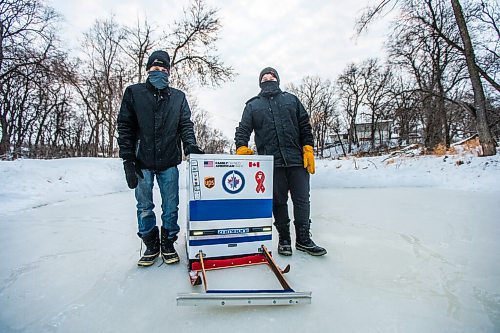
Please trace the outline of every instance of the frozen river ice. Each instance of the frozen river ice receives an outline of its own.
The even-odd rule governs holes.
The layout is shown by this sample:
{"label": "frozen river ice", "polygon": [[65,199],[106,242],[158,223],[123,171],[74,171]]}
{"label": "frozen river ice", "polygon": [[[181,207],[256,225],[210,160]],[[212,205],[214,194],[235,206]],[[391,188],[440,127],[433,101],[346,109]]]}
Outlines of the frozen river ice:
{"label": "frozen river ice", "polygon": [[[326,257],[314,258],[296,250],[292,257],[274,256],[282,267],[290,262],[292,268],[286,278],[296,291],[312,291],[312,304],[292,307],[177,307],[175,299],[178,292],[202,292],[202,287],[192,288],[188,280],[184,238],[177,242],[182,262],[176,266],[158,265],[145,269],[136,267],[140,245],[136,232],[133,192],[126,192],[69,200],[32,209],[0,214],[0,332],[169,332],[249,332],[268,330],[286,332],[500,332],[500,227],[500,202],[497,194],[424,188],[353,189],[314,189],[311,194],[313,239],[330,251]],[[260,266],[210,271],[208,277],[210,288],[280,288],[267,266]],[[185,220],[185,197],[181,197],[180,221]]]}

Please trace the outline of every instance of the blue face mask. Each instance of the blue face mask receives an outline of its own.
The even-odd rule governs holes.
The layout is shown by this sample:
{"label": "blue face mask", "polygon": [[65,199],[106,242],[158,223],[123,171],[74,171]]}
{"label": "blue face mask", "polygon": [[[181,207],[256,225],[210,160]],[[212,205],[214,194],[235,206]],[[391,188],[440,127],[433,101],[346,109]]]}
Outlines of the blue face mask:
{"label": "blue face mask", "polygon": [[168,86],[169,82],[169,76],[167,72],[159,71],[151,71],[148,76],[149,80],[153,86],[160,90],[165,88]]}

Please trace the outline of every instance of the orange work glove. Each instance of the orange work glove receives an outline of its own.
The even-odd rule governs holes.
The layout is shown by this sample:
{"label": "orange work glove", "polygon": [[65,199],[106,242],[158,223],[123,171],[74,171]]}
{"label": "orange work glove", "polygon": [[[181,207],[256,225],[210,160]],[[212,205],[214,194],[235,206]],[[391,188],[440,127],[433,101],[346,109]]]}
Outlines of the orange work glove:
{"label": "orange work glove", "polygon": [[236,152],[237,155],[253,155],[254,153],[254,151],[246,146],[242,146],[238,148]]}
{"label": "orange work glove", "polygon": [[305,145],[304,147],[303,145],[303,160],[304,166],[310,174],[314,174],[315,172],[315,164],[313,147],[309,145]]}

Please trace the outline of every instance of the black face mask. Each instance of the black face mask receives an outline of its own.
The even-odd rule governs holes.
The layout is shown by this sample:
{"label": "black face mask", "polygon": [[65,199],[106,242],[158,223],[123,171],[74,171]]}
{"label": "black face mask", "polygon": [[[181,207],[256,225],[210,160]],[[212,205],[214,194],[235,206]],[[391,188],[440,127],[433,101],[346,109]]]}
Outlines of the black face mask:
{"label": "black face mask", "polygon": [[279,83],[276,81],[266,81],[260,83],[261,90],[260,95],[263,96],[271,96],[276,95],[282,91],[279,87]]}

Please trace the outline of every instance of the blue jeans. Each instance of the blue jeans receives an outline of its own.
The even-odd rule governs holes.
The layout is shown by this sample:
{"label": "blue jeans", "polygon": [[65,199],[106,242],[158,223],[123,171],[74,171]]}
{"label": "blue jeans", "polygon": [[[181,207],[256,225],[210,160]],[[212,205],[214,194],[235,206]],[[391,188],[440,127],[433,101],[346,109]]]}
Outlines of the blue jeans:
{"label": "blue jeans", "polygon": [[178,223],[179,187],[178,183],[179,173],[177,167],[175,166],[162,171],[155,171],[144,169],[141,170],[145,178],[138,177],[138,185],[135,191],[135,195],[137,203],[138,235],[141,237],[151,231],[156,225],[156,217],[153,210],[155,206],[153,202],[153,188],[155,175],[159,188],[162,201],[162,214],[161,216],[163,228],[167,230],[169,239],[174,238],[180,230]]}

